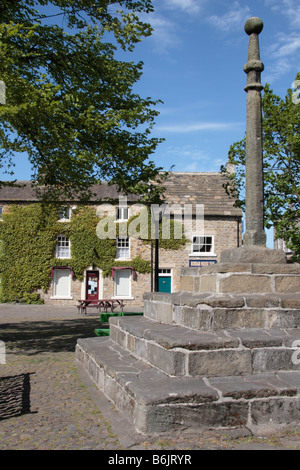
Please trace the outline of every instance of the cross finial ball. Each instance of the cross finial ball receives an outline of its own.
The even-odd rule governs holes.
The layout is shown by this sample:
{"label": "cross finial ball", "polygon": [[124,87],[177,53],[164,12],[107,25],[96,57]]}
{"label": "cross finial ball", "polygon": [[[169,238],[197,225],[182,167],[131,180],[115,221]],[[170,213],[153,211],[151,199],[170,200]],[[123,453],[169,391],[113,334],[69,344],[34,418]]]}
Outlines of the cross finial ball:
{"label": "cross finial ball", "polygon": [[247,20],[244,27],[245,31],[248,35],[251,35],[253,33],[260,34],[263,28],[263,22],[260,18],[256,17],[252,17]]}

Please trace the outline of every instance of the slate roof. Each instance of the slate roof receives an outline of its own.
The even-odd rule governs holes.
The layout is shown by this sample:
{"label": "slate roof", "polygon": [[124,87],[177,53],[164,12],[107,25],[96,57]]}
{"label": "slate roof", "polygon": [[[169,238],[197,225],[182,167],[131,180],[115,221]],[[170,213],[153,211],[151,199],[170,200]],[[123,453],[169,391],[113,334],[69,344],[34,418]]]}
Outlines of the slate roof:
{"label": "slate roof", "polygon": [[227,195],[223,186],[226,180],[224,176],[220,173],[204,173],[172,172],[167,182],[163,183],[166,189],[166,200],[174,204],[204,204],[205,208],[205,215],[224,215],[241,216],[242,212],[240,208],[234,207],[234,200]]}
{"label": "slate roof", "polygon": [[[223,187],[224,181],[224,177],[219,173],[211,173],[171,172],[169,178],[162,184],[166,188],[165,199],[169,204],[178,204],[182,205],[187,204],[204,204],[205,208],[205,215],[239,216],[243,215],[240,209],[234,207],[234,200],[227,195]],[[0,187],[0,204],[17,203],[29,203],[38,201],[36,194],[29,181],[18,181],[17,183],[21,187],[14,187],[4,186]],[[91,190],[97,195],[91,198],[90,202],[102,200],[117,200],[120,195],[115,185],[109,186],[105,181],[100,185],[94,185]],[[131,195],[127,195],[128,202],[136,202],[137,196]],[[76,202],[75,200],[70,202]]]}
{"label": "slate roof", "polygon": [[[38,199],[35,188],[32,186],[30,181],[16,181],[16,186],[0,186],[0,203],[9,202],[13,203],[28,202],[37,202]],[[109,186],[105,181],[100,185],[93,185],[90,190],[96,195],[91,198],[91,202],[98,200],[114,200],[119,198],[120,194],[117,189],[116,185]],[[133,197],[128,197],[128,200],[136,200],[136,196],[131,196]],[[75,199],[70,202],[75,202],[77,198],[73,198]]]}

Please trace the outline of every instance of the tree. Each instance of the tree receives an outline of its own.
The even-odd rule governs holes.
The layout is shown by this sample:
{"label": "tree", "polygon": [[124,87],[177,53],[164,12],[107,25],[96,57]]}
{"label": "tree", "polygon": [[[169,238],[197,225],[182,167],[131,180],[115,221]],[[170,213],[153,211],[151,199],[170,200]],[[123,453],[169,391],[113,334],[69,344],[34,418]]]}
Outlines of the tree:
{"label": "tree", "polygon": [[159,102],[149,98],[142,98],[132,90],[142,73],[142,62],[135,64],[131,61],[117,60],[116,55],[119,51],[130,52],[134,49],[135,44],[151,34],[151,26],[139,19],[139,12],[147,13],[153,10],[150,0],[25,0],[2,0],[0,8],[0,78],[6,85],[6,103],[0,106],[0,163],[3,170],[13,175],[14,156],[17,151],[27,155],[32,167],[32,179],[38,187],[44,187],[43,197],[55,199],[62,195],[70,197],[75,193],[86,198],[93,183],[105,180],[118,185],[119,189],[128,192],[144,193],[149,181],[156,178],[160,170],[149,158],[161,140],[150,136],[154,120],[158,113],[153,107]]}
{"label": "tree", "polygon": [[[267,228],[274,226],[276,238],[280,238],[284,240],[287,246],[295,252],[294,260],[300,260],[300,106],[298,97],[299,87],[293,92],[289,88],[284,100],[275,95],[268,84],[265,85],[262,100],[263,122],[263,148],[265,211],[265,224]],[[245,183],[245,138],[244,140],[234,143],[229,149],[229,163],[236,165],[236,172],[229,175],[225,167],[221,167],[221,171],[229,176],[229,182],[225,184],[226,191],[236,198],[236,205],[243,208],[245,201],[243,197],[243,191]],[[295,84],[299,84],[300,72],[296,78]]]}

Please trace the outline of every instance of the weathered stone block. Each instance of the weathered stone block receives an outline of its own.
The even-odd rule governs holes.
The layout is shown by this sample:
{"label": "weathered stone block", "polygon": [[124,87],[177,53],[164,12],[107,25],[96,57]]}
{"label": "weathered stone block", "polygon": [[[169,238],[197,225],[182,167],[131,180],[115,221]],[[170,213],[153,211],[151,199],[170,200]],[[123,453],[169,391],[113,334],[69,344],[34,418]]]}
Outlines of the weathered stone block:
{"label": "weathered stone block", "polygon": [[282,308],[293,309],[299,309],[300,311],[300,295],[296,297],[291,294],[290,296],[286,297],[281,297],[281,306]]}
{"label": "weathered stone block", "polygon": [[209,384],[216,389],[220,391],[223,397],[228,397],[237,400],[242,398],[248,400],[254,398],[259,398],[277,395],[277,389],[269,383],[267,378],[264,374],[263,378],[258,381],[251,381],[251,377],[250,375],[246,381],[244,377],[239,376],[233,377],[215,377],[209,379]]}
{"label": "weathered stone block", "polygon": [[189,328],[197,329],[211,329],[211,313],[209,309],[198,309],[194,308],[182,307],[182,320],[181,324]]}
{"label": "weathered stone block", "polygon": [[279,309],[275,310],[268,311],[268,328],[300,328],[300,310],[287,310]]}
{"label": "weathered stone block", "polygon": [[213,328],[217,329],[222,328],[228,329],[233,328],[266,328],[267,318],[268,318],[266,312],[258,309],[215,309],[213,313]]}
{"label": "weathered stone block", "polygon": [[255,274],[300,274],[300,264],[269,264],[253,263],[252,268],[252,272]]}
{"label": "weathered stone block", "polygon": [[246,299],[246,304],[248,307],[255,308],[269,308],[278,307],[280,304],[280,297],[276,296],[273,294],[262,294],[264,295],[259,295],[247,296]]}
{"label": "weathered stone block", "polygon": [[168,374],[172,376],[182,376],[186,374],[185,367],[185,354],[181,352],[171,350],[169,351],[155,344],[149,343],[147,345],[147,361],[151,364]]}
{"label": "weathered stone block", "polygon": [[292,358],[293,350],[284,348],[264,348],[260,349],[255,349],[253,352],[253,373],[262,372],[270,372],[274,371],[300,369],[300,365],[293,364]]}
{"label": "weathered stone block", "polygon": [[294,275],[296,276],[291,276],[287,275],[285,276],[276,276],[275,281],[275,291],[279,293],[293,293],[300,292],[300,276]]}
{"label": "weathered stone block", "polygon": [[180,281],[180,286],[181,290],[187,291],[189,292],[193,292],[195,291],[194,282],[196,278],[193,276],[181,276]]}
{"label": "weathered stone block", "polygon": [[236,275],[234,274],[224,278],[219,279],[219,293],[258,293],[271,292],[271,285],[269,276],[257,275],[249,275],[245,274]]}
{"label": "weathered stone block", "polygon": [[215,350],[213,351],[202,351],[189,353],[188,358],[188,374],[192,376],[206,376],[210,377],[214,376],[231,375],[240,375],[246,373],[250,373],[252,368],[251,363],[251,354],[250,350]]}
{"label": "weathered stone block", "polygon": [[248,403],[244,402],[224,402],[222,403],[206,403],[201,405],[195,406],[184,404],[181,406],[174,407],[173,416],[173,422],[178,423],[182,423],[182,426],[197,430],[197,431],[205,429],[223,427],[233,428],[246,425],[248,417]]}
{"label": "weathered stone block", "polygon": [[146,341],[140,338],[134,338],[134,350],[133,352],[135,356],[143,360],[147,360],[147,345]]}
{"label": "weathered stone block", "polygon": [[202,275],[200,279],[200,292],[216,292],[216,275],[214,274],[210,275]]}
{"label": "weathered stone block", "polygon": [[219,294],[215,294],[208,297],[202,301],[204,305],[205,304],[211,307],[216,308],[237,308],[242,307],[245,305],[245,301],[243,296],[231,296]]}
{"label": "weathered stone block", "polygon": [[253,401],[250,406],[251,406],[251,412],[252,424],[257,425],[255,426],[261,425],[282,424],[299,422],[300,418],[300,399],[298,398],[279,397],[279,398],[270,399],[265,401]]}
{"label": "weathered stone block", "polygon": [[158,303],[157,306],[157,311],[156,320],[160,322],[167,323],[172,323],[173,319],[173,308],[172,304],[164,303]]}
{"label": "weathered stone block", "polygon": [[284,338],[288,336],[284,332],[261,329],[262,328],[249,328],[251,329],[229,330],[228,331],[233,338],[238,338],[242,346],[253,349],[254,348],[262,348],[281,347],[284,342]]}
{"label": "weathered stone block", "polygon": [[274,250],[261,246],[244,246],[238,248],[223,250],[220,256],[221,263],[249,263],[272,264],[286,264],[286,256],[284,252],[280,250]]}

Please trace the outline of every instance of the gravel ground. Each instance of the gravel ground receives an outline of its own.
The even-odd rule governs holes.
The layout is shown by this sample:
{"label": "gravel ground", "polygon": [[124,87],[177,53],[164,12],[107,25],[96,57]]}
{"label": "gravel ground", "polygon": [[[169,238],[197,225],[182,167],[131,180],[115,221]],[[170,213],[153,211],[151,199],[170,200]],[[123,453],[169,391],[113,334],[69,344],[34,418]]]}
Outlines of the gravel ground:
{"label": "gravel ground", "polygon": [[204,433],[197,435],[187,432],[148,438],[137,434],[131,425],[96,388],[82,370],[75,364],[74,357],[77,338],[94,336],[94,328],[99,327],[98,315],[90,314],[85,317],[78,315],[75,307],[67,307],[11,305],[0,304],[0,340],[5,342],[5,364],[0,364],[0,450],[136,450],[185,450],[300,450],[300,423],[298,428],[278,430],[272,434],[253,438],[248,430],[218,431]]}

